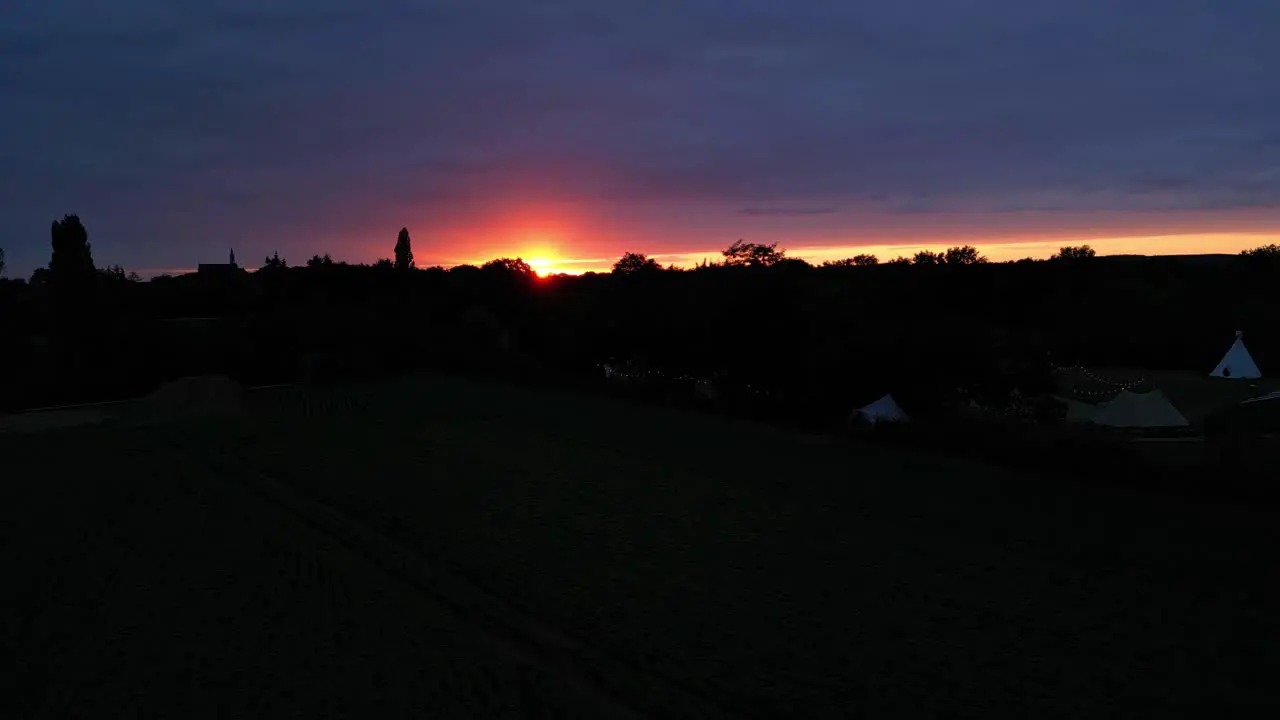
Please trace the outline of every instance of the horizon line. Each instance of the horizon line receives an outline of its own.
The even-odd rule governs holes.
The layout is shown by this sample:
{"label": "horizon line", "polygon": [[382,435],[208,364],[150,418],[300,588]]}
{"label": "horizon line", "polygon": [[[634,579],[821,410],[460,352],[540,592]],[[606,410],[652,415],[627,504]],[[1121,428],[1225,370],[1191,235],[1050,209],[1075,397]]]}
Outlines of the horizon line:
{"label": "horizon line", "polygon": [[[1134,256],[1232,255],[1260,245],[1280,243],[1280,234],[1255,231],[1224,233],[1172,233],[1092,237],[1082,236],[1058,237],[1053,239],[1004,242],[975,242],[958,239],[944,242],[915,240],[847,245],[834,243],[787,245],[780,241],[776,243],[791,258],[800,259],[815,265],[860,254],[875,254],[882,262],[923,251],[939,252],[951,247],[971,245],[995,262],[1025,259],[1048,259],[1061,248],[1088,245],[1094,249],[1099,257]],[[723,256],[721,248],[647,253],[623,247],[610,258],[596,252],[584,257],[557,257],[553,251],[530,248],[525,252],[498,251],[487,261],[444,256],[425,261],[419,267],[441,267],[447,269],[465,265],[479,265],[503,257],[520,258],[536,267],[540,274],[582,274],[588,272],[609,272],[614,261],[626,252],[639,252],[665,266],[688,268],[708,260],[719,261]],[[197,272],[199,265],[224,263],[196,263],[185,267],[162,267],[124,268],[148,279],[168,275],[184,275]],[[351,264],[372,264],[386,257],[335,257],[333,261]],[[14,273],[11,264],[9,276],[28,280],[35,267],[23,275]],[[370,247],[360,242],[353,248],[357,253]],[[247,271],[255,272],[258,268],[239,265]],[[119,263],[107,262],[102,267]]]}
{"label": "horizon line", "polygon": [[[605,258],[574,259],[566,258],[547,261],[555,268],[548,268],[545,274],[578,276],[590,273],[604,274],[611,271],[613,262]],[[681,269],[692,269],[705,260],[717,260],[723,257],[719,250],[700,253],[639,253],[654,260],[685,258],[685,263],[659,263],[665,267],[672,266]],[[1215,256],[1230,257],[1239,255],[1241,251],[1222,250],[1215,252],[1202,252],[1198,251],[1149,253],[1133,252],[1096,253],[1098,258],[1147,257],[1172,257]],[[198,267],[186,268],[144,268],[131,271],[148,280],[167,275],[178,276],[198,273]],[[417,270],[440,268],[446,271],[465,266],[479,267],[485,263],[509,256],[500,256],[483,261],[428,263],[414,265]],[[787,258],[803,260],[816,267],[820,267],[823,261],[851,257],[853,255],[836,253],[839,257],[827,258],[815,262],[801,253],[793,254],[787,249]],[[1037,257],[1028,255],[1021,257],[991,260],[992,264],[1012,263],[1027,259],[1042,261],[1051,259],[1052,255]],[[910,258],[915,252],[927,251],[938,252],[958,245],[947,245],[934,247],[916,246],[896,246],[913,248],[914,252],[898,256]],[[603,262],[609,264],[595,268],[566,271],[559,266]],[[378,261],[339,260],[335,258],[333,263],[351,266],[371,266]],[[856,253],[876,255],[883,265],[896,258],[884,258],[873,252]],[[257,273],[262,269],[239,266],[247,273]],[[306,263],[286,266],[292,268],[306,268]],[[515,258],[531,264],[527,258]],[[1077,247],[1088,243],[1062,246]],[[983,246],[974,245],[980,252]],[[200,263],[215,265],[219,263]]]}

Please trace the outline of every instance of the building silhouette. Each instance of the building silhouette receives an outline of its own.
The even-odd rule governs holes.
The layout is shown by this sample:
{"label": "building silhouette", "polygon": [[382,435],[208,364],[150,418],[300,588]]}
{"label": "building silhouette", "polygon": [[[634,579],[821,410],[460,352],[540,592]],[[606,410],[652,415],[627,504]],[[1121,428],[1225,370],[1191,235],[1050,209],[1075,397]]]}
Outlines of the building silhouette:
{"label": "building silhouette", "polygon": [[235,276],[243,272],[236,263],[234,250],[232,249],[229,254],[229,259],[227,263],[200,263],[196,271],[200,275],[210,277],[230,277]]}

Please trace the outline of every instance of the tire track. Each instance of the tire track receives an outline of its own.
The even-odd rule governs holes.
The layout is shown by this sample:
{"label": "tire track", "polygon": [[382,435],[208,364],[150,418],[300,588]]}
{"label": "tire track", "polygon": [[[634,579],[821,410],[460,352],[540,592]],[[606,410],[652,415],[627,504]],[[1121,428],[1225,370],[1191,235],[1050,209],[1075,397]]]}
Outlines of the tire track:
{"label": "tire track", "polygon": [[197,459],[225,482],[281,508],[393,577],[406,582],[428,601],[443,606],[507,655],[553,675],[609,716],[623,718],[658,717],[685,717],[692,718],[753,717],[755,713],[729,705],[670,679],[658,677],[569,636],[452,569],[442,570],[443,563],[367,526],[339,510],[264,473],[252,471],[220,449],[196,445],[176,428],[166,428],[160,439],[180,453]]}

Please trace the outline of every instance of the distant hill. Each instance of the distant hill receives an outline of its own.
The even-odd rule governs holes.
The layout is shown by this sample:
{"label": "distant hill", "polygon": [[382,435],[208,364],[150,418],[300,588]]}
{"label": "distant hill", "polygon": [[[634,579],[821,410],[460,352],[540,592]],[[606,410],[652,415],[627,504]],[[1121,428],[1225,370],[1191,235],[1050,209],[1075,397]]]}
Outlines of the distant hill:
{"label": "distant hill", "polygon": [[1098,256],[1096,260],[1112,262],[1133,262],[1158,260],[1166,262],[1173,262],[1190,265],[1223,265],[1239,257],[1237,254],[1219,253],[1215,254],[1156,255],[1145,255],[1131,254]]}

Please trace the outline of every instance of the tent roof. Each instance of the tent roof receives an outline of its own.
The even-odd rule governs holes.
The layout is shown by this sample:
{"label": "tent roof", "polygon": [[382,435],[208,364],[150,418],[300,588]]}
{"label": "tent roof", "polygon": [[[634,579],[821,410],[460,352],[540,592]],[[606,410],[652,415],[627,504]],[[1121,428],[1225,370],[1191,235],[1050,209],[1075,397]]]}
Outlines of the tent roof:
{"label": "tent roof", "polygon": [[1237,331],[1235,341],[1219,363],[1210,374],[1210,376],[1237,379],[1255,379],[1261,377],[1261,372],[1243,343],[1241,331]]}
{"label": "tent roof", "polygon": [[1272,392],[1259,396],[1244,400],[1239,404],[1244,405],[1254,403],[1267,401],[1280,400],[1280,391]]}
{"label": "tent roof", "polygon": [[1093,417],[1094,424],[1112,427],[1148,428],[1159,427],[1177,427],[1186,426],[1190,424],[1184,416],[1172,404],[1159,389],[1146,393],[1135,393],[1123,391]]}
{"label": "tent roof", "polygon": [[909,421],[907,414],[903,411],[890,394],[886,394],[876,401],[856,410],[855,414],[861,415],[872,422],[885,421]]}
{"label": "tent roof", "polygon": [[1053,397],[1067,407],[1065,420],[1069,422],[1090,422],[1105,406],[1105,404],[1092,404],[1083,402],[1069,398],[1060,396]]}

